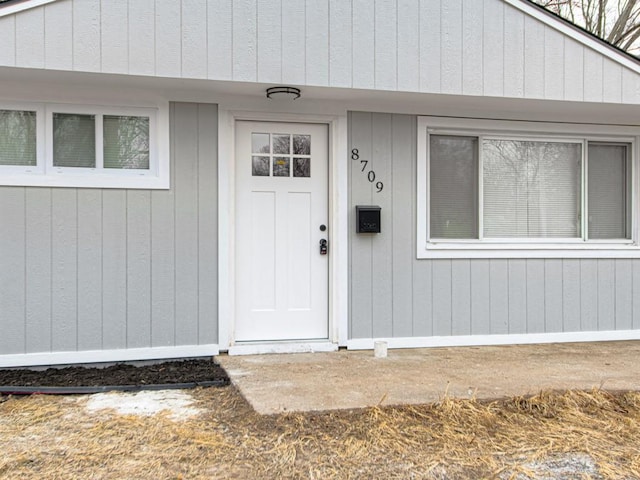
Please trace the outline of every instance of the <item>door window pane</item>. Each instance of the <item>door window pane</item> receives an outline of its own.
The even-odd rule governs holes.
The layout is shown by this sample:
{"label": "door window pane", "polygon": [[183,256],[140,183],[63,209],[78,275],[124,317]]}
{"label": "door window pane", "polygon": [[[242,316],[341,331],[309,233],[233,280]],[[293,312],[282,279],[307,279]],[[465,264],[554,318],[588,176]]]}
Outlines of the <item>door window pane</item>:
{"label": "door window pane", "polygon": [[310,177],[310,158],[294,158],[293,161],[294,162],[293,169],[293,177]]}
{"label": "door window pane", "polygon": [[296,155],[310,155],[310,135],[293,135],[293,153]]}
{"label": "door window pane", "polygon": [[429,184],[430,198],[430,238],[468,239],[477,238],[478,233],[478,197],[477,190],[478,168],[478,141],[476,137],[430,135],[430,180]]}
{"label": "door window pane", "polygon": [[104,141],[104,168],[129,169],[149,169],[149,118],[145,117],[105,115],[103,119]]}
{"label": "door window pane", "polygon": [[78,167],[95,168],[96,164],[95,159],[95,115],[89,115],[58,113],[53,113],[53,165],[57,167]]}
{"label": "door window pane", "polygon": [[36,112],[32,111],[22,111],[0,110],[0,165],[29,166],[35,166],[37,161],[36,154]]}
{"label": "door window pane", "polygon": [[281,135],[273,134],[273,154],[290,154],[290,135]]}
{"label": "door window pane", "polygon": [[252,156],[252,176],[270,176],[270,170],[269,157],[257,156]]}
{"label": "door window pane", "polygon": [[485,139],[483,145],[484,236],[498,238],[518,237],[523,238],[574,238],[580,236],[581,160],[581,144],[553,142],[506,140],[495,140]]}
{"label": "door window pane", "polygon": [[590,143],[588,153],[588,238],[593,239],[621,239],[630,238],[628,225],[629,217],[628,213],[630,198],[629,192],[630,186],[630,177],[627,164],[628,160],[627,145],[603,144]]}
{"label": "door window pane", "polygon": [[266,153],[266,154],[270,153],[270,135],[267,133],[252,133],[252,153]]}
{"label": "door window pane", "polygon": [[273,168],[273,177],[289,177],[290,161],[289,157],[274,157]]}

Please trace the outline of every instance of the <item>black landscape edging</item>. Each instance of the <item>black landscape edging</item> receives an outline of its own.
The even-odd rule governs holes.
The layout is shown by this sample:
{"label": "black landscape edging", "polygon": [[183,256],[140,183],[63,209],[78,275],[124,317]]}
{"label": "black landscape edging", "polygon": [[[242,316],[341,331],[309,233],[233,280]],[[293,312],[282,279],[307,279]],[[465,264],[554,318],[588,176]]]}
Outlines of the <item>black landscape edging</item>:
{"label": "black landscape edging", "polygon": [[126,392],[136,392],[150,390],[190,389],[198,387],[219,387],[229,385],[228,379],[220,379],[218,380],[197,382],[141,385],[119,385],[97,386],[75,386],[66,387],[44,386],[28,387],[30,386],[0,386],[0,395],[30,395],[34,394],[57,395],[90,394],[109,392],[113,391]]}

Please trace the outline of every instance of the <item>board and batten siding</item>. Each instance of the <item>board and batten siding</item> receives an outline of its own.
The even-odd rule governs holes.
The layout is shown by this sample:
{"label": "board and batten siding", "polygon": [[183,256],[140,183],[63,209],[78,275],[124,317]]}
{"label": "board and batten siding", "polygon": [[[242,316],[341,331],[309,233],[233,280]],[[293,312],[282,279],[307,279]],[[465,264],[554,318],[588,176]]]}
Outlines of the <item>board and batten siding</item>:
{"label": "board and batten siding", "polygon": [[450,94],[614,103],[640,103],[640,75],[502,0],[60,0],[44,5],[0,18],[0,66],[216,80]]}
{"label": "board and batten siding", "polygon": [[131,190],[13,187],[0,187],[0,324],[4,327],[0,336],[0,355],[54,352],[74,352],[217,344],[217,105],[175,103],[170,105],[171,165],[171,190]]}
{"label": "board and batten siding", "polygon": [[[349,339],[572,332],[605,331],[640,329],[640,259],[416,259],[416,116],[353,112],[349,116],[349,149],[358,149],[359,158],[370,161],[364,173],[360,161],[350,160],[350,228],[349,278],[350,292]],[[355,205],[379,205],[381,209],[382,232],[378,234],[355,234]],[[384,185],[381,192],[365,177],[370,168]]]}

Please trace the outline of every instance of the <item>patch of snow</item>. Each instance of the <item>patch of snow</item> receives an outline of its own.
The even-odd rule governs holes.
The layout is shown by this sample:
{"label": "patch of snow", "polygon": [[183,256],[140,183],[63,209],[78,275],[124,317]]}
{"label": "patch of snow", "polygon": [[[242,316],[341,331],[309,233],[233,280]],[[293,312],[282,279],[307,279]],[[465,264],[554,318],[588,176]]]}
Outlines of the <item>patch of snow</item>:
{"label": "patch of snow", "polygon": [[251,372],[246,370],[236,369],[228,369],[227,367],[226,371],[230,378],[231,377],[241,377],[250,376]]}
{"label": "patch of snow", "polygon": [[107,409],[111,409],[122,415],[152,416],[168,410],[170,418],[177,420],[187,419],[200,413],[200,410],[191,406],[194,400],[192,396],[184,391],[174,390],[160,390],[158,391],[142,391],[134,393],[122,392],[112,392],[90,395],[85,407],[88,411],[93,412]]}
{"label": "patch of snow", "polygon": [[[577,453],[571,454],[560,455],[525,464],[522,466],[534,473],[536,480],[576,480],[585,478],[596,479],[601,479],[603,478],[599,473],[595,462],[589,455]],[[512,472],[508,472],[500,478],[520,480],[530,479],[532,477],[522,474],[518,474],[514,477]]]}

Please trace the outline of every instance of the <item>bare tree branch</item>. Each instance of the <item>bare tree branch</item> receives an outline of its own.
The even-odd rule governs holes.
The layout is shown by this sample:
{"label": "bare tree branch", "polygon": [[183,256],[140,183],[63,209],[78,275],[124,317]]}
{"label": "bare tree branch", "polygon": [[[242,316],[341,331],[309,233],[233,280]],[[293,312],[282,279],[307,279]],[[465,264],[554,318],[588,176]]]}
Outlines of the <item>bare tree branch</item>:
{"label": "bare tree branch", "polygon": [[640,52],[640,0],[532,0],[540,5],[582,27],[610,43],[631,53],[636,54]]}

